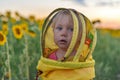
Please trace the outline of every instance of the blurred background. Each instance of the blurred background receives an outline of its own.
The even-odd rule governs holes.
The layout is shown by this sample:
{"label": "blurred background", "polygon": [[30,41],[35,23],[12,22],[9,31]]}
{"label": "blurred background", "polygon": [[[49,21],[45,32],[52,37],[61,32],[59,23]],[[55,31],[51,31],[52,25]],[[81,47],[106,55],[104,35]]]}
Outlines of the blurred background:
{"label": "blurred background", "polygon": [[93,56],[96,62],[95,66],[96,76],[94,80],[120,80],[120,62],[119,64],[120,58],[120,0],[6,0],[0,0],[0,80],[35,80],[36,74],[36,69],[37,63],[40,57],[40,35],[42,27],[42,25],[45,19],[54,9],[62,7],[67,8],[73,8],[87,16],[91,21],[93,25],[97,30],[97,34],[98,40],[97,38],[97,43],[94,53],[93,51]]}

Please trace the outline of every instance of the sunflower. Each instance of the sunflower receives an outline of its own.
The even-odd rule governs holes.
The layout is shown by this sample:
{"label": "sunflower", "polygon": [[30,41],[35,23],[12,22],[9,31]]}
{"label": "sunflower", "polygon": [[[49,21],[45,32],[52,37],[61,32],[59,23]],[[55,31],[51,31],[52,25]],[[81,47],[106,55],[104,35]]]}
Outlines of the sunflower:
{"label": "sunflower", "polygon": [[2,30],[5,35],[9,34],[8,33],[8,24],[3,24],[2,26]]}
{"label": "sunflower", "polygon": [[29,19],[31,22],[35,21],[35,16],[34,15],[30,15],[29,18]]}
{"label": "sunflower", "polygon": [[44,19],[41,19],[40,21],[40,25],[39,26],[40,30],[42,30],[43,22],[44,24]]}
{"label": "sunflower", "polygon": [[20,24],[20,25],[23,31],[27,32],[28,30],[28,25],[25,23],[24,23]]}
{"label": "sunflower", "polygon": [[5,76],[8,80],[9,79],[11,74],[9,73],[11,72],[6,72]]}
{"label": "sunflower", "polygon": [[12,12],[8,11],[7,10],[6,15],[8,18],[11,17],[11,13]]}
{"label": "sunflower", "polygon": [[0,45],[4,45],[6,42],[6,36],[4,35],[2,31],[0,31]]}
{"label": "sunflower", "polygon": [[34,33],[32,30],[29,30],[28,33],[31,37],[36,37],[35,31]]}
{"label": "sunflower", "polygon": [[20,39],[21,39],[23,35],[21,27],[22,26],[16,25],[14,27],[13,25],[12,31],[13,29],[13,33],[15,37],[15,38]]}

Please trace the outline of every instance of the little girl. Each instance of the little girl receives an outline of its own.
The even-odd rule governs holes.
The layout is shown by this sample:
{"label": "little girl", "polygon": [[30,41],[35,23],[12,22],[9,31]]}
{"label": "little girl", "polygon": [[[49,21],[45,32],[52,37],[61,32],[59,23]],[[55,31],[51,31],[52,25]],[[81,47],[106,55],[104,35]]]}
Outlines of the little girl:
{"label": "little girl", "polygon": [[[42,49],[42,55],[38,64],[37,69],[41,72],[40,77],[44,80],[90,80],[94,78],[95,76],[94,66],[95,62],[92,57],[92,53],[94,49],[96,42],[96,32],[89,20],[84,15],[80,13],[75,10],[71,9],[59,8],[61,9],[57,9],[50,14],[46,19],[46,20],[43,26],[43,30],[41,43]],[[52,19],[51,17],[52,15]]]}
{"label": "little girl", "polygon": [[[49,58],[55,60],[60,60],[58,61],[63,60],[64,60],[64,56],[70,44],[72,38],[73,32],[73,26],[74,26],[72,17],[69,11],[67,10],[62,10],[64,11],[60,11],[53,20],[53,24],[52,24],[54,35],[54,40],[55,44],[59,47],[56,51],[49,55]],[[74,56],[76,51],[74,50],[73,50],[70,56],[71,57],[73,57]],[[81,24],[79,27],[81,28]],[[79,34],[78,36],[80,36]]]}

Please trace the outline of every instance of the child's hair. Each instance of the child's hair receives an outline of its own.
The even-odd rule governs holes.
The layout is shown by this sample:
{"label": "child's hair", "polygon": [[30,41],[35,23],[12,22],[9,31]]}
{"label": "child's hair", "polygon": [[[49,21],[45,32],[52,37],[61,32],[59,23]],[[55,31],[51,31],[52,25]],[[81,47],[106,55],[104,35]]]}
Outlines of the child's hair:
{"label": "child's hair", "polygon": [[[60,15],[61,16],[62,15],[70,16],[72,20],[72,15],[71,15],[69,10],[62,10],[58,12],[54,17],[52,22],[52,26],[54,28],[55,24]],[[72,21],[73,21],[73,20]]]}

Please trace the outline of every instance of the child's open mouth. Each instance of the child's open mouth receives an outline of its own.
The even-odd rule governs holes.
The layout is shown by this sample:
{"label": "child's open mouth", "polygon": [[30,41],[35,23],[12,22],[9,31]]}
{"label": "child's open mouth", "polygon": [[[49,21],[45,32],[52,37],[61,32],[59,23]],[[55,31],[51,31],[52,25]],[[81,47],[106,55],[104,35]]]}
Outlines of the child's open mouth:
{"label": "child's open mouth", "polygon": [[60,40],[60,44],[66,44],[68,42],[65,40]]}

